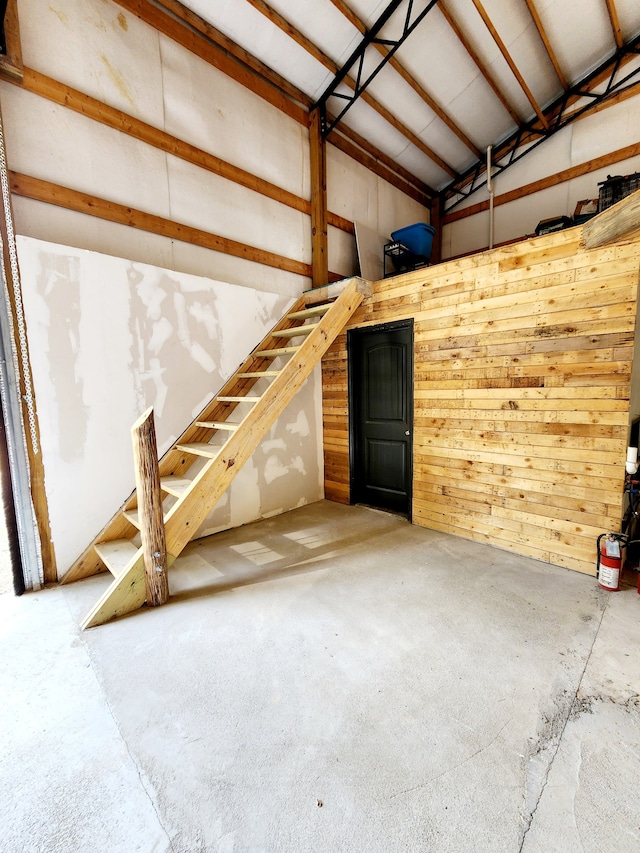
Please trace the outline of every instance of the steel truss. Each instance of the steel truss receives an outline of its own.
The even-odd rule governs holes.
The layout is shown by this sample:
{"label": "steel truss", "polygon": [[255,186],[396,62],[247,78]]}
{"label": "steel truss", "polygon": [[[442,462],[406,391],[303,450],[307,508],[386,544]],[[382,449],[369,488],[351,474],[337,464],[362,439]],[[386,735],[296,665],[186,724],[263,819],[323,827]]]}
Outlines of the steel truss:
{"label": "steel truss", "polygon": [[[386,64],[436,4],[439,0],[431,0],[423,10],[414,16],[414,0],[392,0],[372,27],[367,30],[361,42],[336,75],[312,108],[319,108],[322,120],[322,133],[325,138],[334,130],[344,116]],[[396,39],[383,38],[378,35],[391,17],[403,4],[406,5],[401,36]],[[355,67],[355,84],[353,92],[349,93],[338,92],[338,87],[342,84],[349,73]],[[327,105],[330,98],[335,98],[347,103],[335,117],[327,115]],[[365,58],[373,65],[373,69],[367,78],[363,81]],[[383,55],[376,49],[376,45],[384,45],[388,49]]]}
{"label": "steel truss", "polygon": [[[506,140],[494,149],[494,165],[492,171],[492,178],[496,177],[537,147],[552,135],[583,116],[616,94],[620,94],[640,80],[640,64],[626,75],[618,76],[627,60],[640,54],[640,35],[618,50],[615,54],[598,68],[566,91],[543,112],[548,122],[548,128],[544,128],[538,119],[522,125]],[[446,214],[487,184],[486,163],[480,160],[458,179],[440,192]],[[588,99],[588,103],[571,111],[572,106],[581,99]]]}

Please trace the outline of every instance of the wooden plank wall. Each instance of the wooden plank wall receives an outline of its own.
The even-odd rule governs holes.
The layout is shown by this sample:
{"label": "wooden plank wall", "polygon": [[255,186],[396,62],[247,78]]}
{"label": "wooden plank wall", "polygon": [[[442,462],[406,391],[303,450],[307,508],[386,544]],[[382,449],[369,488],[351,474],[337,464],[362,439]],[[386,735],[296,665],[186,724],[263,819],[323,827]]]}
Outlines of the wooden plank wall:
{"label": "wooden plank wall", "polygon": [[[575,228],[375,283],[372,297],[361,304],[348,329],[414,317],[415,326],[415,403],[413,523],[488,543],[581,572],[595,574],[595,543],[598,533],[619,529],[629,422],[629,402],[640,261],[639,239],[588,251],[580,246],[581,228]],[[323,359],[325,490],[327,499],[349,503],[349,470],[346,329]]]}

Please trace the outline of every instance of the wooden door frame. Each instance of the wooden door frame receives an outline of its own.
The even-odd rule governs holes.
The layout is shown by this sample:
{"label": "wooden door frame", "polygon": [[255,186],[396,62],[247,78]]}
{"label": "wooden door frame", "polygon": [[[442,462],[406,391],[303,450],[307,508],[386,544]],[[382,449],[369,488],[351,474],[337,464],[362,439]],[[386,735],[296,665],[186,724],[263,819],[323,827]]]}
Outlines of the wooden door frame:
{"label": "wooden door frame", "polygon": [[408,365],[409,379],[408,385],[411,397],[409,413],[411,436],[409,451],[410,487],[408,497],[408,521],[412,524],[413,497],[414,485],[413,450],[415,405],[414,394],[414,373],[415,353],[414,318],[411,318],[368,326],[362,326],[347,330],[347,373],[348,407],[349,463],[349,504],[353,504],[356,444],[355,426],[357,405],[353,379],[353,358],[354,338],[359,335],[405,329],[409,329],[411,338],[410,355],[410,364]]}

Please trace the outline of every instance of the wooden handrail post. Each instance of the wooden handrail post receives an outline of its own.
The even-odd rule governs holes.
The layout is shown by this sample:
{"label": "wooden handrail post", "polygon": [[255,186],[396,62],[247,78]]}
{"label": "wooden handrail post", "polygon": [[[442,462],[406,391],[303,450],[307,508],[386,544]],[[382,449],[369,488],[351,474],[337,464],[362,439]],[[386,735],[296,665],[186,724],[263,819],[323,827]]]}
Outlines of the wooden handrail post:
{"label": "wooden handrail post", "polygon": [[145,570],[146,600],[148,605],[156,606],[166,603],[169,597],[167,570],[166,542],[159,472],[153,408],[149,408],[131,428],[141,536]]}

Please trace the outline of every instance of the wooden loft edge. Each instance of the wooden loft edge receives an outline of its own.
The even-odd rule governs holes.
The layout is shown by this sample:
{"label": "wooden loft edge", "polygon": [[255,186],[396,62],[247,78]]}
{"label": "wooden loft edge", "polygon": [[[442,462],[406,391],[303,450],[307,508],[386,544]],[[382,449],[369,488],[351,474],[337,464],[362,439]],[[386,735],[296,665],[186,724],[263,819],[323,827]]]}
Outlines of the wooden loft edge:
{"label": "wooden loft edge", "polygon": [[169,13],[166,9],[147,0],[115,0],[115,2],[140,19],[204,60],[271,104],[303,126],[308,126],[308,109],[297,103],[279,87],[230,52],[229,48],[223,48],[211,38]]}
{"label": "wooden loft edge", "polygon": [[640,190],[637,191],[623,199],[584,224],[582,234],[582,243],[586,249],[596,248],[627,239],[637,238],[637,233],[640,229]]}
{"label": "wooden loft edge", "polygon": [[314,288],[303,293],[305,305],[309,306],[332,299],[337,298],[346,290],[353,287],[354,291],[360,294],[365,298],[369,298],[372,294],[372,282],[358,276],[342,279],[334,283],[321,287]]}

